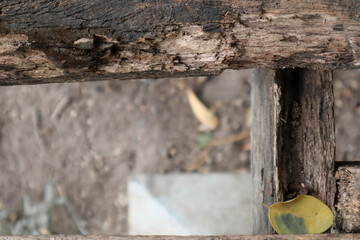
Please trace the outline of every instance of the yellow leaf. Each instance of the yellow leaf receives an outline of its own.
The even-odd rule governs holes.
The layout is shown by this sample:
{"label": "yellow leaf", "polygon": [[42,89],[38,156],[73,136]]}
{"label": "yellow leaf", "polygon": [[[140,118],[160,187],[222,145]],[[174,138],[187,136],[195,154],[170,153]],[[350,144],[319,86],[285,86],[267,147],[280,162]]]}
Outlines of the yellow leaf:
{"label": "yellow leaf", "polygon": [[301,195],[287,202],[281,202],[273,204],[269,207],[269,215],[270,223],[277,233],[282,234],[315,234],[322,233],[332,226],[334,216],[330,208],[318,199],[314,197],[307,195]]}
{"label": "yellow leaf", "polygon": [[189,102],[194,114],[199,121],[208,128],[212,130],[216,129],[219,125],[219,121],[215,114],[206,107],[197,97],[192,90],[188,88],[186,92],[187,92],[187,95]]}

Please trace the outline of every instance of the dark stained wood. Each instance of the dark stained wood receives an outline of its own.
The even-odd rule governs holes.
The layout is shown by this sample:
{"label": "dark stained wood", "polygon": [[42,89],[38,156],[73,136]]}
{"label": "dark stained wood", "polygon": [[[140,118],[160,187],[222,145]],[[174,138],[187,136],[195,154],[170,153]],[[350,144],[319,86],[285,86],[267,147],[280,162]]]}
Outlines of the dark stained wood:
{"label": "dark stained wood", "polygon": [[336,189],[334,174],[335,154],[335,133],[334,110],[334,100],[332,76],[332,72],[324,70],[296,69],[293,70],[287,69],[277,71],[275,78],[281,90],[281,95],[279,104],[281,107],[278,124],[278,140],[277,144],[278,160],[277,164],[279,181],[279,200],[288,200],[299,194],[309,194],[318,198],[329,206],[333,208]]}
{"label": "dark stained wood", "polygon": [[0,85],[29,84],[53,82],[65,82],[112,79],[151,78],[208,75],[218,74],[225,69],[239,69],[257,67],[279,68],[304,67],[317,69],[354,68],[360,67],[360,0],[306,0],[302,1],[260,0],[215,0],[211,1],[193,0],[168,0],[164,1],[142,0],[127,1],[111,0],[64,0],[60,1],[44,0],[5,0],[0,2]]}
{"label": "dark stained wood", "polygon": [[337,201],[338,221],[339,227],[347,232],[356,232],[360,233],[360,162],[358,162],[357,166],[345,166],[339,167],[338,171],[336,175],[338,175],[338,188]]}
{"label": "dark stained wood", "polygon": [[318,234],[316,235],[277,235],[243,236],[99,236],[91,235],[87,236],[73,235],[68,236],[58,235],[27,236],[0,236],[0,240],[264,240],[268,239],[285,240],[322,240],[320,239],[329,240],[354,240],[360,238],[360,234]]}
{"label": "dark stained wood", "polygon": [[332,71],[322,70],[298,69],[284,69],[282,70],[257,70],[252,84],[252,100],[253,120],[251,141],[252,149],[251,159],[254,188],[254,233],[259,234],[273,233],[267,219],[267,210],[261,203],[269,205],[275,202],[289,200],[301,194],[308,194],[318,198],[331,207],[335,213],[334,202],[336,188],[334,174],[335,152],[334,101],[332,85]]}

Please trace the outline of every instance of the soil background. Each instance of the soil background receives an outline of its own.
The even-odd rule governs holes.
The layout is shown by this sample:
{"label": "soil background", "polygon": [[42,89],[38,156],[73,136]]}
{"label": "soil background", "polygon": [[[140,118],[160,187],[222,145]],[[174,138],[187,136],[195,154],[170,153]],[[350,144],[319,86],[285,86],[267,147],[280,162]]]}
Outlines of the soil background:
{"label": "soil background", "polygon": [[[246,123],[250,109],[250,92],[251,70],[225,71],[221,76],[211,77],[147,80],[116,81],[5,87],[0,88],[0,206],[21,214],[23,195],[27,193],[35,200],[41,200],[46,182],[53,181],[68,197],[92,234],[127,234],[127,195],[126,186],[130,176],[146,173],[164,173],[189,171],[189,166],[195,166],[200,161],[201,153],[196,142],[201,126],[194,116],[189,105],[185,91],[187,87],[192,88],[203,102],[217,113],[221,122],[220,126],[213,134],[213,139],[225,138],[250,130]],[[340,161],[360,161],[360,75],[358,71],[334,72],[335,109],[337,146],[336,158]],[[243,141],[212,148],[203,163],[191,170],[203,173],[217,171],[249,171],[250,149],[250,138]],[[51,232],[59,234],[77,234],[78,230],[68,214],[62,207],[57,207],[51,211]]]}

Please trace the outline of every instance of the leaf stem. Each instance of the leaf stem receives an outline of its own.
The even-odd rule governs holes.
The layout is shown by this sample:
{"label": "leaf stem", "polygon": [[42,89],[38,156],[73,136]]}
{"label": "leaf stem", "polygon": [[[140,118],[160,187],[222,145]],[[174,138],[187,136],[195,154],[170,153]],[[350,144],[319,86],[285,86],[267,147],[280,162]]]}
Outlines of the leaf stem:
{"label": "leaf stem", "polygon": [[269,209],[270,207],[270,206],[263,203],[262,204],[263,206]]}

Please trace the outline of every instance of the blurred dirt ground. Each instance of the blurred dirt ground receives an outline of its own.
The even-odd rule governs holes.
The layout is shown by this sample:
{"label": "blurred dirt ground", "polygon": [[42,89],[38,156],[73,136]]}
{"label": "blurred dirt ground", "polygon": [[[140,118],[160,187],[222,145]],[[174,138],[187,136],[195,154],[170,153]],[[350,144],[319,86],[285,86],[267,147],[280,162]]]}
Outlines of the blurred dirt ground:
{"label": "blurred dirt ground", "polygon": [[[194,118],[186,97],[185,89],[190,86],[205,103],[213,109],[220,118],[221,125],[213,134],[214,139],[226,138],[250,130],[246,123],[250,107],[250,92],[251,70],[227,71],[218,77],[123,81],[90,82],[86,83],[6,87],[0,88],[0,206],[21,214],[23,196],[26,192],[35,200],[41,200],[46,182],[53,181],[58,186],[72,203],[90,231],[95,234],[127,234],[127,198],[126,185],[129,177],[141,173],[163,173],[188,171],[190,166],[197,166],[194,171],[204,172],[249,170],[250,139],[232,144],[211,148],[203,164],[199,164],[201,153],[197,146],[196,138],[199,133],[199,122]],[[336,103],[337,160],[360,161],[360,75],[357,71],[335,72],[334,88]],[[51,212],[51,233],[74,234],[79,231],[67,212],[61,207],[56,207]]]}

